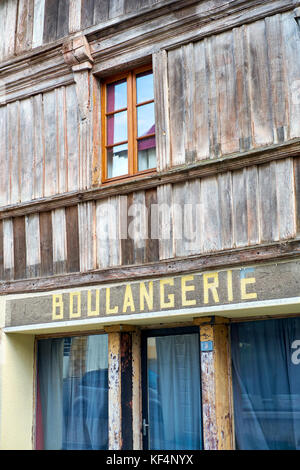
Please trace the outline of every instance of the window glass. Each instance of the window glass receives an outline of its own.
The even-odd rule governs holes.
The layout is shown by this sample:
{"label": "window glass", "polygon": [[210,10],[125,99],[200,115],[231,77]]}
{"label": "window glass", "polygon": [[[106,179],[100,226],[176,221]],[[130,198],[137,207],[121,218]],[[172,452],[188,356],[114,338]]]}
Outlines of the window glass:
{"label": "window glass", "polygon": [[154,107],[154,103],[149,103],[151,104],[144,105],[137,108],[137,121],[138,133],[138,137],[140,137],[155,133],[155,128]]}
{"label": "window glass", "polygon": [[128,145],[124,144],[110,148],[107,152],[107,174],[108,178],[112,178],[128,174]]}
{"label": "window glass", "polygon": [[80,337],[43,339],[38,342],[37,410],[37,448],[49,450],[81,450],[94,449],[99,450],[108,448],[108,344],[107,335],[94,335]]}
{"label": "window glass", "polygon": [[144,139],[138,141],[138,171],[143,171],[151,168],[155,168],[156,166],[156,149],[155,136],[152,137]]}
{"label": "window glass", "polygon": [[125,111],[108,116],[107,121],[107,145],[111,145],[122,142],[127,141],[127,112]]}
{"label": "window glass", "polygon": [[253,450],[275,450],[300,449],[300,318],[283,319],[231,324],[231,341],[233,368],[233,380],[236,444],[238,449]]}
{"label": "window glass", "polygon": [[147,372],[148,394],[149,438],[149,449],[172,450],[202,449],[201,429],[201,395],[199,334],[185,334],[183,335],[176,335],[153,337],[147,338]]}
{"label": "window glass", "polygon": [[137,104],[145,102],[154,99],[153,80],[153,73],[151,72],[145,72],[147,73],[139,74],[137,75],[136,80],[137,100]]}
{"label": "window glass", "polygon": [[121,81],[110,84],[107,85],[107,112],[111,112],[126,108],[127,106],[127,84],[126,79]]}

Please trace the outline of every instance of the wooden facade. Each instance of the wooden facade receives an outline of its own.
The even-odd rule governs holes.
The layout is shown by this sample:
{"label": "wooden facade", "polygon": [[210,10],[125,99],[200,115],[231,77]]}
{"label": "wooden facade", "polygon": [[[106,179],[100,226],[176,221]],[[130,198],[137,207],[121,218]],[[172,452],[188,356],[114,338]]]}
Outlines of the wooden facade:
{"label": "wooden facade", "polygon": [[[139,279],[149,279],[233,267],[298,260],[300,252],[300,30],[297,22],[299,1],[293,0],[232,0],[166,0],[0,0],[0,294],[4,302],[12,295],[27,295]],[[108,184],[102,178],[101,82],[116,74],[152,63],[154,78],[157,168],[155,173],[138,175]],[[141,447],[140,328],[151,328],[151,319],[145,317],[140,325],[123,329],[112,322],[97,327],[109,333],[110,395],[110,449]],[[206,318],[216,314],[206,312],[203,321],[195,315],[179,322],[199,326],[201,342],[210,335],[218,349],[214,354],[206,353],[201,366],[205,414],[205,449],[234,448],[228,340],[228,315],[223,322],[212,323]],[[1,335],[6,334],[4,321]],[[130,433],[125,426],[131,421]]]}

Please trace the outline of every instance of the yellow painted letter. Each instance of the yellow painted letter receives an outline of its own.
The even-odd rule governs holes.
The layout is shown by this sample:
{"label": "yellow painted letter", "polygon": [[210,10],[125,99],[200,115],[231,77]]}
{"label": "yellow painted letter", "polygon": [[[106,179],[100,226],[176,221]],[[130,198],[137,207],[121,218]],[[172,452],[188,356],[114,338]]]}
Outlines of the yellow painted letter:
{"label": "yellow painted letter", "polygon": [[161,279],[160,282],[160,304],[161,308],[173,308],[174,306],[174,294],[169,294],[168,297],[169,302],[165,302],[165,297],[164,286],[167,285],[174,286],[174,280],[173,278],[170,278],[166,279]]}
{"label": "yellow painted letter", "polygon": [[126,313],[128,306],[131,310],[131,312],[134,312],[135,310],[134,302],[131,287],[129,283],[127,286],[126,284],[126,291],[125,289],[123,308],[123,313]]}
{"label": "yellow painted letter", "polygon": [[[217,289],[219,286],[218,272],[214,272],[212,273],[207,273],[203,274],[203,278],[204,298],[204,303],[207,304],[209,303],[209,290],[211,291],[213,298],[214,302],[217,303],[219,302],[219,298],[218,294]],[[209,282],[209,279],[212,279],[212,282]]]}
{"label": "yellow painted letter", "polygon": [[88,305],[87,314],[88,317],[93,316],[99,316],[100,312],[100,292],[98,288],[96,291],[95,308],[95,310],[92,310],[92,293],[89,289],[88,291],[87,296]]}
{"label": "yellow painted letter", "polygon": [[193,281],[194,280],[194,276],[192,275],[188,275],[190,276],[185,276],[181,278],[182,301],[182,306],[191,306],[196,304],[196,300],[194,299],[190,299],[189,301],[186,297],[186,293],[190,291],[194,291],[195,290],[195,286],[193,285],[187,285],[185,284],[189,281]]}
{"label": "yellow painted letter", "polygon": [[106,288],[106,314],[113,314],[118,313],[118,306],[116,306],[113,308],[110,307],[110,288]]}
{"label": "yellow painted letter", "polygon": [[227,285],[228,301],[233,301],[233,295],[232,278],[232,272],[233,271],[229,270],[227,272]]}
{"label": "yellow painted letter", "polygon": [[[62,294],[56,294],[58,295],[53,295],[53,302],[52,319],[55,320],[59,320],[63,319],[64,315],[64,309],[63,298]],[[59,310],[59,313],[57,313],[57,310]]]}
{"label": "yellow painted letter", "polygon": [[[70,295],[70,308],[69,315],[70,313],[70,318],[80,318],[81,316],[81,293],[79,292],[71,292]],[[77,312],[74,312],[74,297],[77,297]]]}
{"label": "yellow painted letter", "polygon": [[146,300],[148,307],[149,310],[153,310],[153,281],[150,281],[149,284],[149,289],[148,293],[144,282],[141,282],[140,285],[140,309],[141,311],[145,309],[145,300]]}
{"label": "yellow painted letter", "polygon": [[257,293],[253,292],[254,293],[247,293],[246,290],[246,286],[249,284],[253,284],[257,281],[256,280],[253,276],[252,278],[241,278],[240,283],[241,281],[241,298],[242,300],[255,299],[257,298]]}

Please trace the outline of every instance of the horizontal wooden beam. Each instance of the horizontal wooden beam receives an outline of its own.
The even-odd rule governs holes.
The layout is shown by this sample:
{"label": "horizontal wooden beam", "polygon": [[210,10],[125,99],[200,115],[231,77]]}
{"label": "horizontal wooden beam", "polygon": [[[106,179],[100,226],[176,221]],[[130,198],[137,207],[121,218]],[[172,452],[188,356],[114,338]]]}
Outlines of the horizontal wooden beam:
{"label": "horizontal wooden beam", "polygon": [[[87,36],[91,46],[92,55],[95,62],[94,72],[104,74],[112,73],[115,68],[127,66],[151,56],[155,52],[160,49],[170,49],[192,41],[200,40],[206,37],[265,17],[294,9],[300,2],[295,0],[237,0],[233,1],[221,0],[200,1],[192,0],[163,1],[134,13],[118,17],[83,30],[82,34]],[[5,84],[5,95],[0,97],[0,105],[20,99],[74,82],[69,68],[63,61],[62,50],[63,40],[61,39],[40,47],[0,64],[0,78]],[[68,35],[69,40],[77,37],[77,33]],[[180,10],[180,15],[175,14]],[[156,21],[159,16],[161,21]]]}
{"label": "horizontal wooden beam", "polygon": [[183,258],[177,258],[139,265],[135,265],[90,271],[85,273],[77,273],[25,280],[6,281],[0,282],[0,295],[24,293],[42,292],[57,289],[72,288],[80,286],[98,285],[106,283],[153,278],[163,276],[170,276],[183,273],[190,273],[201,271],[253,264],[263,263],[271,261],[274,262],[288,259],[299,258],[300,254],[300,240],[297,239],[292,241],[278,242],[266,245],[260,245],[239,249],[228,250],[214,253]]}
{"label": "horizontal wooden beam", "polygon": [[28,215],[39,212],[43,212],[71,206],[85,202],[98,200],[120,195],[127,195],[134,192],[142,190],[146,190],[166,184],[173,184],[180,183],[194,179],[208,177],[225,172],[238,170],[255,165],[261,165],[269,162],[286,158],[296,157],[300,157],[300,139],[296,139],[280,145],[276,145],[267,147],[263,147],[246,152],[233,154],[214,160],[202,160],[196,163],[175,167],[167,171],[162,172],[140,177],[135,177],[129,180],[123,180],[123,182],[100,186],[96,188],[82,191],[75,191],[13,205],[0,208],[0,220],[13,217]]}

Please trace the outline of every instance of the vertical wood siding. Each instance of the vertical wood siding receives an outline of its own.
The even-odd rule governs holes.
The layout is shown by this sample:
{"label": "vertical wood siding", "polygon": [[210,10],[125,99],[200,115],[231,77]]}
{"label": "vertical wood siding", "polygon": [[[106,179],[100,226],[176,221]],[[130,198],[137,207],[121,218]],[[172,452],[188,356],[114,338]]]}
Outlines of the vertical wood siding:
{"label": "vertical wood siding", "polygon": [[0,5],[0,62],[39,46],[64,37],[69,34],[119,16],[138,11],[156,3],[160,0],[46,0],[1,0]]}
{"label": "vertical wood siding", "polygon": [[[165,121],[169,119],[169,147],[167,151],[162,144],[158,141],[159,167],[181,165],[203,159],[216,158],[264,146],[280,143],[300,136],[299,97],[300,62],[299,58],[300,36],[293,12],[272,16],[205,39],[196,43],[186,45],[168,52],[168,64],[169,110],[165,110],[163,115],[157,111],[158,130],[166,129]],[[165,65],[158,53],[154,61],[157,79],[164,74]],[[162,97],[159,82],[156,88],[157,97]],[[166,155],[171,152],[171,162],[166,166]]]}
{"label": "vertical wood siding", "polygon": [[63,87],[0,107],[0,140],[4,144],[0,146],[0,159],[1,163],[0,182],[0,206],[18,203],[80,189],[88,189],[91,185],[92,173],[91,169],[92,153],[92,142],[93,131],[92,126],[80,120],[75,85]]}
{"label": "vertical wood siding", "polygon": [[300,197],[298,160],[289,158],[278,161],[181,183],[162,185],[157,188],[101,200],[82,203],[75,206],[0,221],[0,273],[3,279],[15,279],[73,272],[84,272],[95,269],[103,269],[116,266],[140,264],[177,257],[218,252],[228,249],[239,248],[292,239],[299,234],[299,203]]}

